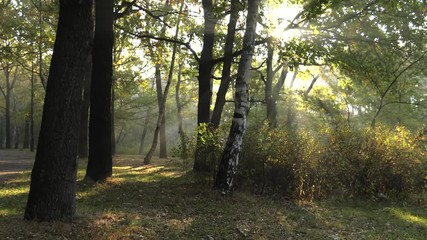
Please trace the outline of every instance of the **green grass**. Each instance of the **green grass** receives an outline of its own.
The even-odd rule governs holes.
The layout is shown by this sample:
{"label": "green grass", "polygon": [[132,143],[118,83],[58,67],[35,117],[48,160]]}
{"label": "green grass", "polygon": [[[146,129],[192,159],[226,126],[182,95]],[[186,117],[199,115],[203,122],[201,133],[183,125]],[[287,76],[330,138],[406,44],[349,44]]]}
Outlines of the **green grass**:
{"label": "green grass", "polygon": [[[162,161],[155,159],[153,165],[141,167],[142,159],[138,157],[120,156],[115,158],[114,177],[103,184],[92,184],[79,180],[77,197],[77,218],[72,222],[41,223],[23,221],[23,213],[29,188],[29,172],[22,174],[19,178],[0,184],[0,239],[427,239],[427,206],[403,206],[366,203],[358,204],[310,203],[300,204],[265,196],[256,196],[243,192],[236,192],[232,197],[223,197],[207,185],[196,184],[192,175],[173,166],[178,166],[172,161]],[[79,179],[84,177],[84,168],[80,167],[78,174]]]}

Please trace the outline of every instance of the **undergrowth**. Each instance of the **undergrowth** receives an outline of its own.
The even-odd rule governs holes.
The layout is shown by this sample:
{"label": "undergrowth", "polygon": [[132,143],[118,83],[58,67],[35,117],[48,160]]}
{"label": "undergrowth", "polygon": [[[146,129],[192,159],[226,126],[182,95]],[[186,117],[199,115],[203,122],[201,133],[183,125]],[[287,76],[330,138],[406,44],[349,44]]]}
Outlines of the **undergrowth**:
{"label": "undergrowth", "polygon": [[0,239],[425,239],[427,232],[427,210],[425,205],[391,205],[375,203],[340,204],[328,202],[298,202],[288,201],[280,197],[254,195],[240,191],[229,197],[223,197],[209,187],[197,185],[191,172],[187,172],[176,166],[177,159],[167,161],[155,159],[152,165],[142,166],[142,157],[118,156],[115,160],[114,177],[103,183],[90,184],[81,180],[84,176],[84,162],[81,163],[78,171],[77,218],[71,222],[40,223],[24,221],[23,214],[29,187],[29,171],[15,179],[0,183]]}

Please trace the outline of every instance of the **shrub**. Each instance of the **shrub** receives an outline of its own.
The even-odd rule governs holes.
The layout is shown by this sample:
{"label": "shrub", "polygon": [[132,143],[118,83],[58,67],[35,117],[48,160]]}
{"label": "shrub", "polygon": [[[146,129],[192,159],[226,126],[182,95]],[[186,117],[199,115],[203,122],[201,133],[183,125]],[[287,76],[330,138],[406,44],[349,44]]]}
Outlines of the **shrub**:
{"label": "shrub", "polygon": [[248,129],[241,158],[240,173],[241,178],[249,183],[254,184],[257,189],[279,192],[290,198],[309,200],[325,198],[347,199],[352,198],[377,200],[384,199],[399,199],[408,197],[412,192],[422,190],[426,173],[425,169],[424,150],[411,132],[402,126],[390,130],[378,126],[375,130],[369,129],[361,131],[352,130],[344,126],[339,128],[325,128],[316,133],[305,130],[292,130],[281,128],[270,130],[265,123],[262,127]]}

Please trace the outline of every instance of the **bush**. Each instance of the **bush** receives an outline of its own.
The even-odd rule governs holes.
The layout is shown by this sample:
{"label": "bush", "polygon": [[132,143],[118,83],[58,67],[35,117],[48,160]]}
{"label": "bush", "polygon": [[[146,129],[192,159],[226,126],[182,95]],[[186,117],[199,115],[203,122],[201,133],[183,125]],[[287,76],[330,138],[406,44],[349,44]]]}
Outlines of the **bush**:
{"label": "bush", "polygon": [[192,167],[194,162],[194,158],[196,151],[197,143],[197,139],[198,135],[200,136],[199,141],[200,147],[200,154],[203,154],[206,165],[212,170],[212,175],[215,170],[218,164],[223,148],[223,139],[221,138],[218,130],[210,128],[207,124],[202,124],[195,132],[191,138],[186,137],[182,138],[180,142],[175,146],[171,149],[172,156],[181,158],[183,162],[183,165],[186,170],[190,170]]}
{"label": "bush", "polygon": [[241,158],[240,173],[241,178],[249,183],[253,184],[262,191],[279,192],[290,198],[309,200],[325,198],[346,199],[352,198],[376,200],[387,199],[400,199],[408,197],[411,193],[422,190],[424,182],[426,165],[424,158],[424,151],[414,136],[406,128],[399,126],[392,130],[379,127],[374,130],[370,129],[357,131],[344,127],[338,128],[326,128],[316,133],[303,130],[276,129],[270,130],[265,123],[261,128],[254,128],[248,129]]}

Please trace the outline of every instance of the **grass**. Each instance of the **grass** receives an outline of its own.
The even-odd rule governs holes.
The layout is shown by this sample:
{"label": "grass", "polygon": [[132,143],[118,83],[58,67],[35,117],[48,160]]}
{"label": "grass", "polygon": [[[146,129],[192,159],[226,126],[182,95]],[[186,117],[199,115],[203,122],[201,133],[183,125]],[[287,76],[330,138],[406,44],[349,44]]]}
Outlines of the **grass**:
{"label": "grass", "polygon": [[[114,176],[108,182],[93,185],[79,180],[77,198],[77,218],[72,222],[58,222],[50,223],[28,222],[23,220],[23,213],[29,188],[29,171],[17,178],[0,184],[0,239],[218,239],[393,239],[427,239],[427,207],[418,205],[406,206],[365,203],[355,205],[331,203],[307,203],[299,205],[292,202],[265,196],[257,196],[243,192],[236,192],[232,197],[223,197],[207,185],[196,184],[191,174],[177,168],[176,160],[163,161],[154,158],[153,165],[141,166],[142,158],[133,156],[119,156],[115,158]],[[80,180],[84,175],[84,169],[82,165],[77,173]]]}

